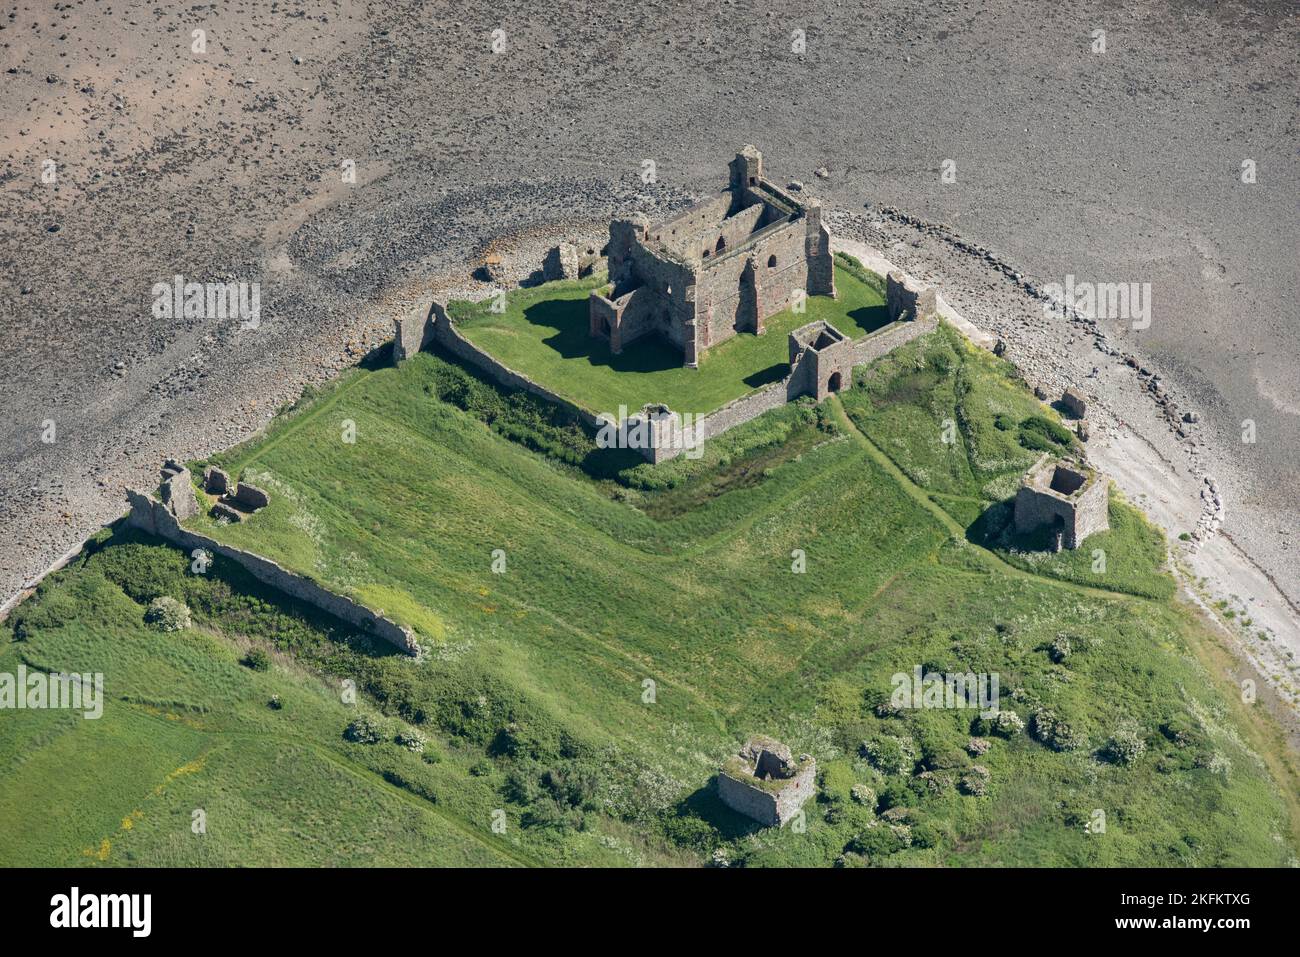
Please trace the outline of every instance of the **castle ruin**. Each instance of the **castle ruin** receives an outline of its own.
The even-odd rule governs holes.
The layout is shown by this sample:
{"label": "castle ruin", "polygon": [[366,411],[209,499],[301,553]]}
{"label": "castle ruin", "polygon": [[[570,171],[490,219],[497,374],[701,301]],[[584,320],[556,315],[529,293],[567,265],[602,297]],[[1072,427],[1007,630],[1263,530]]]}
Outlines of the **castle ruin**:
{"label": "castle ruin", "polygon": [[801,806],[815,793],[816,763],[812,755],[804,754],[795,762],[788,747],[769,737],[758,735],[749,739],[740,751],[725,762],[718,776],[718,796],[728,807],[751,818],[765,826],[782,826],[800,811]]}
{"label": "castle ruin", "polygon": [[731,161],[729,187],[670,219],[652,226],[642,214],[611,222],[608,247],[609,287],[592,292],[589,301],[590,336],[606,339],[615,354],[640,337],[657,334],[683,352],[685,365],[696,368],[708,349],[742,332],[763,334],[766,319],[792,306],[801,295],[835,295],[834,273],[829,231],[822,221],[820,203],[801,201],[763,176],[762,154],[748,145]]}
{"label": "castle ruin", "polygon": [[1014,523],[1016,532],[1022,534],[1048,526],[1052,533],[1052,551],[1058,551],[1062,548],[1076,549],[1089,535],[1108,530],[1108,483],[1093,471],[1083,466],[1050,457],[1044,453],[1023,478],[1014,501]]}

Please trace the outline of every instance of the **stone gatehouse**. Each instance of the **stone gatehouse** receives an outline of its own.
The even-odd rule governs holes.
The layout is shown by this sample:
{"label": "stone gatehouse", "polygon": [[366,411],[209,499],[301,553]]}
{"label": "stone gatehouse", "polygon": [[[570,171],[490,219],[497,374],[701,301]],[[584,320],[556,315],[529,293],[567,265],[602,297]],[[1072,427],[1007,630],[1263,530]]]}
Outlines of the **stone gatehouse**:
{"label": "stone gatehouse", "polygon": [[762,154],[748,145],[731,161],[728,187],[668,220],[652,225],[642,214],[610,223],[608,257],[610,286],[592,293],[589,299],[590,336],[607,339],[614,354],[646,335],[658,335],[682,351],[686,365],[696,367],[710,348],[742,332],[763,334],[766,319],[793,305],[800,294],[835,296],[833,263],[829,230],[822,221],[820,204],[801,200],[764,177]]}

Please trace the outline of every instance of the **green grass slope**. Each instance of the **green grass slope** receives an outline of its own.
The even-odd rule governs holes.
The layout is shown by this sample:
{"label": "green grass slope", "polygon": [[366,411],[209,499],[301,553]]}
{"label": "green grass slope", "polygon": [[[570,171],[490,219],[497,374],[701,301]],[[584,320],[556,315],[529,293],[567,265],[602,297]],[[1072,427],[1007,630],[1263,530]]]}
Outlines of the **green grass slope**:
{"label": "green grass slope", "polygon": [[[220,562],[200,576],[176,550],[129,535],[117,535],[53,579],[12,617],[0,672],[21,660],[39,668],[105,671],[111,694],[99,723],[50,712],[7,713],[0,728],[0,862],[210,863],[727,864],[766,865],[1282,865],[1296,858],[1298,778],[1277,730],[1222,683],[1216,640],[1170,598],[1159,537],[1139,517],[1109,533],[1107,574],[1035,562],[978,527],[1047,429],[1023,423],[1043,411],[1006,372],[943,329],[860,373],[857,386],[819,408],[797,403],[734,431],[697,462],[670,466],[662,481],[599,481],[580,465],[585,438],[425,353],[396,368],[359,373],[219,461],[271,490],[272,504],[242,525],[192,524],[230,543],[252,548],[384,610],[418,630],[428,653],[412,661],[274,596]],[[819,760],[819,797],[806,806],[806,827],[762,830],[719,804],[712,784],[720,762],[753,732],[772,734]],[[893,675],[922,670],[998,674],[1002,708],[1020,719],[995,728],[970,709],[895,709],[890,702]],[[192,630],[163,634],[142,622],[146,604],[162,593],[186,602],[196,615]],[[362,711],[382,724],[377,744],[346,741],[342,731]],[[923,438],[953,417],[960,452]],[[196,807],[210,810],[205,844],[188,829]],[[264,672],[239,664],[250,647],[271,652]],[[429,738],[423,755],[395,741],[413,728]],[[340,701],[342,680],[356,682],[357,704]],[[1137,514],[1112,501],[1122,522]]]}

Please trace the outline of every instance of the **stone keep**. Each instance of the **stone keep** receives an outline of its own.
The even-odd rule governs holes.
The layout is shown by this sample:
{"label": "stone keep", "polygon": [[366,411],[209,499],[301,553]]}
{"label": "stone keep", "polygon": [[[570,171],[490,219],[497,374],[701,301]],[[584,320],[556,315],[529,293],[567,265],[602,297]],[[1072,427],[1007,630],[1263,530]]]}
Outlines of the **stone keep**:
{"label": "stone keep", "polygon": [[765,736],[754,736],[749,739],[739,753],[725,762],[718,775],[718,797],[729,807],[766,826],[783,826],[815,792],[816,762],[810,755],[804,754],[796,762],[785,745]]}
{"label": "stone keep", "polygon": [[1048,525],[1054,530],[1053,549],[1078,547],[1088,536],[1108,529],[1108,484],[1102,476],[1083,466],[1043,455],[1023,478],[1014,501],[1014,521],[1016,533],[1024,534]]}
{"label": "stone keep", "polygon": [[816,202],[799,199],[763,176],[762,154],[748,145],[732,160],[727,188],[663,222],[652,224],[642,214],[610,223],[608,251],[610,285],[589,297],[589,334],[607,340],[616,354],[636,339],[656,334],[682,351],[686,365],[696,367],[709,348],[743,332],[763,334],[766,319],[792,306],[802,295],[835,295],[830,235]]}

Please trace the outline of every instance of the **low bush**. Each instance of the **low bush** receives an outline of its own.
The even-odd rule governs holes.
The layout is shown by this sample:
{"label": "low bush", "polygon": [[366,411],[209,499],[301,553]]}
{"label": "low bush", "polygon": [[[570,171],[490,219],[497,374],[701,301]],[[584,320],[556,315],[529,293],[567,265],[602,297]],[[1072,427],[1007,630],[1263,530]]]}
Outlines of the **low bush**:
{"label": "low bush", "polygon": [[270,657],[265,650],[258,648],[253,648],[244,657],[240,663],[252,670],[260,672],[264,672],[269,670],[271,662]]}
{"label": "low bush", "polygon": [[190,627],[192,623],[192,618],[190,610],[184,603],[168,596],[163,596],[152,599],[144,615],[144,620],[148,623],[163,631],[178,631]]}
{"label": "low bush", "polygon": [[349,723],[344,733],[346,739],[355,743],[366,744],[375,744],[387,738],[384,728],[378,720],[366,715],[360,715]]}

